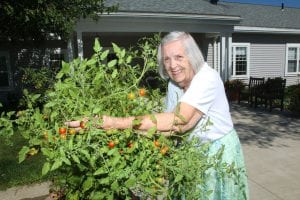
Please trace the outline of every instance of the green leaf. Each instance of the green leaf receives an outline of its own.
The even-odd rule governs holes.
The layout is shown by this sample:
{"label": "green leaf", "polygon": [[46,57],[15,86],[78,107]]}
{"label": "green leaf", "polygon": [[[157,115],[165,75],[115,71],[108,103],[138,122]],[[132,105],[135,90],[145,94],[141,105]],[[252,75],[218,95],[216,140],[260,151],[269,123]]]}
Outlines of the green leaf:
{"label": "green leaf", "polygon": [[128,188],[131,188],[135,186],[136,182],[136,178],[132,176],[125,182],[125,186]]}
{"label": "green leaf", "polygon": [[156,133],[157,129],[157,127],[151,127],[147,132],[147,136],[151,137]]}
{"label": "green leaf", "polygon": [[112,149],[107,152],[107,155],[111,155],[118,151],[117,148],[114,148]]}
{"label": "green leaf", "polygon": [[81,149],[80,152],[82,154],[89,160],[91,157],[88,151],[83,149]]}
{"label": "green leaf", "polygon": [[72,90],[70,89],[68,90],[71,97],[73,98],[77,98],[79,93],[79,91],[77,90]]}
{"label": "green leaf", "polygon": [[112,191],[118,191],[119,185],[117,180],[116,180],[112,183],[111,187]]}
{"label": "green leaf", "polygon": [[36,94],[32,96],[32,100],[34,101],[38,99],[41,95],[42,94]]}
{"label": "green leaf", "polygon": [[51,113],[50,117],[51,121],[54,121],[55,119],[58,115],[59,114],[55,111]]}
{"label": "green leaf", "polygon": [[101,53],[100,57],[100,61],[101,59],[102,61],[106,59],[109,53],[109,50],[105,50],[105,51]]}
{"label": "green leaf", "polygon": [[93,114],[100,114],[98,113],[102,110],[98,107],[97,107],[93,109]]}
{"label": "green leaf", "polygon": [[128,64],[131,63],[132,59],[132,56],[128,56],[126,59],[126,63]]}
{"label": "green leaf", "polygon": [[43,154],[44,155],[50,158],[50,159],[53,158],[53,153],[47,148],[41,148],[41,151]]}
{"label": "green leaf", "polygon": [[83,183],[83,192],[85,192],[89,190],[93,185],[94,181],[94,178],[92,177],[88,177]]}
{"label": "green leaf", "polygon": [[45,175],[49,172],[50,168],[50,163],[49,162],[45,162],[42,169],[42,175]]}
{"label": "green leaf", "polygon": [[95,65],[97,61],[95,59],[92,59],[88,60],[86,64],[89,66],[91,65]]}
{"label": "green leaf", "polygon": [[74,161],[79,164],[80,164],[80,160],[79,159],[76,155],[72,154],[71,156]]}
{"label": "green leaf", "polygon": [[177,174],[175,178],[174,183],[176,183],[182,180],[183,179],[183,175],[179,174]]}
{"label": "green leaf", "polygon": [[62,157],[62,161],[66,164],[70,166],[71,164],[70,160],[67,158],[66,157]]}
{"label": "green leaf", "polygon": [[110,61],[109,61],[107,65],[110,69],[111,68],[115,66],[117,62],[117,61],[118,60],[114,59]]}
{"label": "green leaf", "polygon": [[104,171],[104,168],[100,168],[94,172],[94,175],[98,175],[105,174],[107,173],[105,169]]}
{"label": "green leaf", "polygon": [[24,146],[23,146],[21,150],[20,149],[18,156],[19,154],[19,163],[23,162],[25,160],[26,156],[30,149],[28,148],[30,147]]}
{"label": "green leaf", "polygon": [[94,47],[93,48],[96,53],[100,52],[102,48],[101,46],[98,38],[96,38],[94,43]]}
{"label": "green leaf", "polygon": [[72,191],[73,192],[68,192],[66,199],[71,200],[79,200],[80,199],[79,196],[79,191],[78,190],[74,192]]}
{"label": "green leaf", "polygon": [[62,166],[62,160],[58,159],[56,160],[55,161],[51,168],[51,171],[53,171],[57,169],[61,166]]}
{"label": "green leaf", "polygon": [[116,69],[114,69],[112,75],[111,74],[112,79],[116,78],[116,77],[118,74],[118,70]]}
{"label": "green leaf", "polygon": [[121,53],[121,49],[120,48],[117,44],[113,43],[112,42],[113,49],[116,54],[120,54]]}

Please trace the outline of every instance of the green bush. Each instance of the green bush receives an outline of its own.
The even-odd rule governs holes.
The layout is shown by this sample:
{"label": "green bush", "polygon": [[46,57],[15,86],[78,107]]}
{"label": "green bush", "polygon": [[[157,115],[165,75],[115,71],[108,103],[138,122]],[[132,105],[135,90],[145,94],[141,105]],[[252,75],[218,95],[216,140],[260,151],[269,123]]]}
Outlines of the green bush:
{"label": "green bush", "polygon": [[292,85],[287,87],[285,92],[287,105],[286,105],[289,111],[299,114],[300,112],[300,84],[296,84],[298,85]]}
{"label": "green bush", "polygon": [[245,87],[245,85],[243,81],[239,79],[232,79],[234,80],[229,80],[225,81],[224,85],[226,94],[229,101],[233,101],[238,100],[240,93]]}

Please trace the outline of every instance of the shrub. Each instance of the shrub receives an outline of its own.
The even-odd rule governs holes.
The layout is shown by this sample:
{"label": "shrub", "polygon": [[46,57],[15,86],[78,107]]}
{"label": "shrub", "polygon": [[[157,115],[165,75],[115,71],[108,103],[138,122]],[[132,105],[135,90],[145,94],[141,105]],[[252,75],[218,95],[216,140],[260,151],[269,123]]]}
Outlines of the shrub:
{"label": "shrub", "polygon": [[292,85],[287,87],[285,92],[287,105],[286,105],[289,110],[295,113],[299,114],[300,112],[300,84],[296,84],[298,85]]}
{"label": "shrub", "polygon": [[232,79],[234,80],[229,80],[225,81],[224,85],[226,94],[229,101],[233,101],[237,100],[240,93],[245,87],[245,86],[244,82],[238,79]]}

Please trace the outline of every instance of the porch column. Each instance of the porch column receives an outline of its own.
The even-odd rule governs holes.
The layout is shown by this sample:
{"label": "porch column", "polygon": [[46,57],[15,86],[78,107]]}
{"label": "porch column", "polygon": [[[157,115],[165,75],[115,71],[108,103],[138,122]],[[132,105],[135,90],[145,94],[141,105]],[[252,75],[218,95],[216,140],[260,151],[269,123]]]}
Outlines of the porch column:
{"label": "porch column", "polygon": [[83,59],[83,44],[82,37],[82,33],[81,31],[77,31],[77,40],[78,52],[78,56],[82,61]]}
{"label": "porch column", "polygon": [[73,45],[71,37],[68,41],[67,46],[68,58],[68,62],[72,61],[74,57],[74,50]]}
{"label": "porch column", "polygon": [[220,38],[220,74],[222,78],[223,81],[225,81],[229,79],[231,74],[231,59],[232,37],[231,33],[221,33]]}

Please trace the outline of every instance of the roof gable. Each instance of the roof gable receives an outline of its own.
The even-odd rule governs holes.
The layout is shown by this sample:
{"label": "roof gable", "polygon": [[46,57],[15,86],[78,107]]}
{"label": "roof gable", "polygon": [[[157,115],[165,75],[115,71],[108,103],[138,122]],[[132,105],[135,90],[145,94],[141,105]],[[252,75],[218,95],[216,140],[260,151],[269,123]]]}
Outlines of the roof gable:
{"label": "roof gable", "polygon": [[119,4],[119,11],[124,12],[156,13],[172,13],[178,14],[211,15],[236,16],[240,16],[242,20],[238,25],[243,26],[263,27],[272,28],[281,28],[300,29],[300,8],[288,8],[288,7],[281,11],[281,6],[271,6],[263,5],[247,4],[223,2],[219,2],[215,4],[210,3],[210,0],[183,0],[185,1],[172,0],[110,0],[108,4]]}

